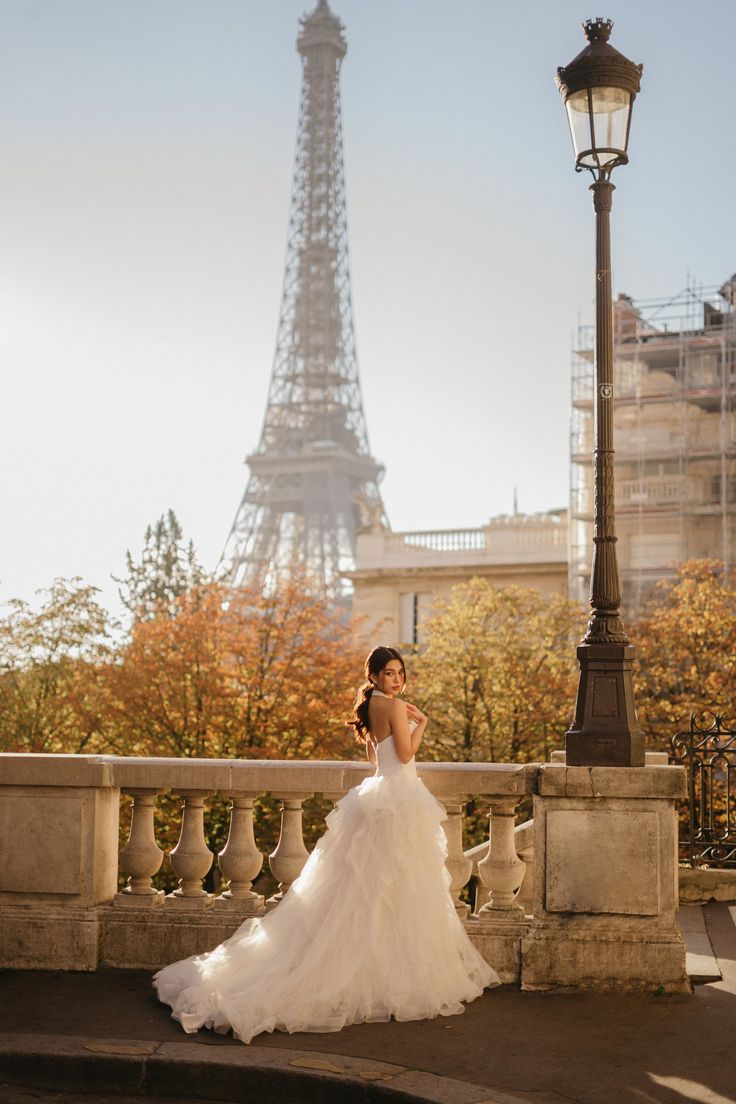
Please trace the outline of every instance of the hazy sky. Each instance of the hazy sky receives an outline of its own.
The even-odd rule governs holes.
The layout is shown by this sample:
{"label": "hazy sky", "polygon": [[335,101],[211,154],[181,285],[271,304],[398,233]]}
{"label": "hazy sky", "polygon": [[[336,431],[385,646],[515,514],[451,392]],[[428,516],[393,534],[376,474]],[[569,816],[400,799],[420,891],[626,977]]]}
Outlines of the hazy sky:
{"label": "hazy sky", "polygon": [[[208,568],[219,558],[246,481],[243,457],[258,446],[278,318],[300,79],[295,43],[302,0],[0,0],[0,289],[2,404],[0,598],[28,597],[58,576],[80,575],[112,597],[127,547],[138,552],[146,525],[172,506]],[[690,275],[705,285],[720,283],[736,269],[736,141],[733,123],[735,0],[615,0],[598,10],[571,0],[332,0],[345,25],[349,48],[341,73],[353,301],[364,402],[372,451],[386,466],[383,494],[393,529],[475,526],[512,506],[514,484],[525,512],[567,504],[570,347],[577,321],[592,322],[593,218],[587,176],[574,174],[570,138],[553,74],[585,45],[579,21],[600,14],[614,18],[613,45],[644,66],[643,89],[635,105],[629,165],[614,173],[614,288],[640,298],[678,292]]]}

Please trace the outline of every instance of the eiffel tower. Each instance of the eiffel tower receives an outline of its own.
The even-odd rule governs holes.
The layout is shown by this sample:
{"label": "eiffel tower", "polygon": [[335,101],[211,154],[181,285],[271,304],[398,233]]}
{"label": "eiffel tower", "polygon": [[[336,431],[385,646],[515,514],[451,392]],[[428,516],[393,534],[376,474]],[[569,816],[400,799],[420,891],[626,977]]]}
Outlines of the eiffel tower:
{"label": "eiffel tower", "polygon": [[378,485],[383,469],[370,455],[360,390],[351,305],[341,127],[339,69],[347,48],[342,23],[322,0],[313,12],[302,18],[296,47],[302,59],[302,79],[285,272],[276,346],[266,412],[258,449],[246,458],[250,475],[221,560],[221,575],[232,584],[254,583],[267,587],[298,563],[335,602],[349,601],[351,586],[340,574],[355,567],[356,534],[360,528],[388,526]]}

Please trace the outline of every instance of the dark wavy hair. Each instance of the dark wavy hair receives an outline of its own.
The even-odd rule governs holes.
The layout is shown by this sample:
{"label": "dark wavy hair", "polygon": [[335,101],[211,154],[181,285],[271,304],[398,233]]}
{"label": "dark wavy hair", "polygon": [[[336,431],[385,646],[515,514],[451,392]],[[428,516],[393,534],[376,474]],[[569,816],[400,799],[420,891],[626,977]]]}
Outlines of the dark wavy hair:
{"label": "dark wavy hair", "polygon": [[354,705],[353,718],[346,723],[354,729],[356,742],[366,744],[368,733],[368,709],[374,686],[373,677],[377,676],[391,661],[396,660],[400,661],[404,683],[406,679],[406,673],[404,661],[398,650],[392,647],[383,645],[375,648],[369,653],[365,663],[365,681],[358,690]]}

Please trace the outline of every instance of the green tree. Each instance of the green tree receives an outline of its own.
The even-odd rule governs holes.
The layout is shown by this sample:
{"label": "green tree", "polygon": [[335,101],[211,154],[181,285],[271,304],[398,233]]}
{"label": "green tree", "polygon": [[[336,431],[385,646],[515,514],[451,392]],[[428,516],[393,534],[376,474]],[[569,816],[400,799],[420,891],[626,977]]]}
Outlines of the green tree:
{"label": "green tree", "polygon": [[177,599],[188,590],[201,586],[208,578],[200,564],[192,541],[185,543],[182,528],[174,512],[171,508],[166,515],[162,515],[153,526],[148,526],[144,535],[144,544],[140,559],[136,562],[129,549],[126,553],[126,575],[122,578],[112,577],[119,585],[120,600],[136,621],[151,619],[162,612],[172,616],[175,612]]}
{"label": "green tree", "polygon": [[575,644],[583,628],[583,616],[578,606],[564,598],[514,586],[496,588],[480,577],[454,587],[450,597],[437,603],[426,625],[427,644],[413,664],[418,702],[431,716],[425,741],[426,753],[435,758],[453,760],[529,761],[545,759],[551,749],[561,744],[572,715],[576,680]]}
{"label": "green tree", "polygon": [[55,752],[83,752],[99,733],[104,711],[96,676],[97,666],[108,655],[110,626],[107,613],[96,600],[97,590],[77,579],[57,579],[49,590],[39,592],[44,598],[36,611],[26,602],[15,599],[6,604],[7,613],[0,620],[0,749],[7,751]]}

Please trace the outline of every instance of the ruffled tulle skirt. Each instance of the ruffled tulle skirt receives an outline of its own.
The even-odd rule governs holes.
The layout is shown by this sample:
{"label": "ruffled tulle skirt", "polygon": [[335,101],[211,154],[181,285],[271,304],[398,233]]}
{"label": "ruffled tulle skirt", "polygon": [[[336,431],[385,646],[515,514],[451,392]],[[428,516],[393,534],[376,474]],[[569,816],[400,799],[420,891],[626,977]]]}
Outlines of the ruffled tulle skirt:
{"label": "ruffled tulle skirt", "polygon": [[327,818],[327,829],[281,903],[265,917],[248,919],[232,937],[212,951],[164,967],[153,979],[159,996],[188,1033],[205,1026],[221,1031],[231,1030],[245,1043],[264,1030],[331,1032],[359,1022],[421,1019],[455,1014],[499,979],[470,942],[448,892],[450,877],[446,867],[445,811],[419,779],[402,774],[370,777],[340,800]]}

